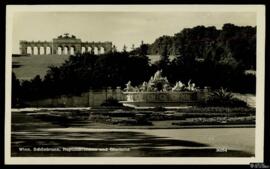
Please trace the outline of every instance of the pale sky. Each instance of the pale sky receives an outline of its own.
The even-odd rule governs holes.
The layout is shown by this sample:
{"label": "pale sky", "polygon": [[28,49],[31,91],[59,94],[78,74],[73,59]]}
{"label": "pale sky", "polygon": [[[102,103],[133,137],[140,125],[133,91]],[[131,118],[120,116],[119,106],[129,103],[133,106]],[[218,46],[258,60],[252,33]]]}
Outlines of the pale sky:
{"label": "pale sky", "polygon": [[211,26],[216,26],[216,28],[220,29],[224,23],[232,23],[241,26],[256,26],[256,12],[18,12],[14,14],[13,23],[12,45],[13,45],[12,53],[19,53],[19,40],[36,41],[49,41],[64,33],[69,33],[74,35],[84,41],[112,41],[118,50],[122,50],[124,44],[130,49],[133,43],[137,47],[139,46],[142,40],[146,43],[153,43],[155,39],[163,35],[169,35],[171,36],[179,32],[184,28],[191,28],[198,25]]}

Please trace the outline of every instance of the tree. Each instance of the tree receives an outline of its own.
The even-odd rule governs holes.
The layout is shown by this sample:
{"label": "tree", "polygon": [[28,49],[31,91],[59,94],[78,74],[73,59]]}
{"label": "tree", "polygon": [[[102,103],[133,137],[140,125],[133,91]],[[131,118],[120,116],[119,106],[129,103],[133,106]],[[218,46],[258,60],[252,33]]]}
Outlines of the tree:
{"label": "tree", "polygon": [[146,44],[144,44],[142,43],[140,47],[139,54],[139,56],[144,57],[146,57],[148,53],[148,48],[150,47]]}
{"label": "tree", "polygon": [[16,107],[20,102],[19,100],[20,98],[21,92],[20,94],[20,89],[21,87],[20,82],[17,78],[14,72],[12,72],[12,107]]}
{"label": "tree", "polygon": [[127,48],[125,44],[123,47],[123,52],[127,52]]}
{"label": "tree", "polygon": [[160,59],[157,63],[157,67],[159,70],[163,70],[165,76],[167,76],[168,72],[168,70],[170,62],[168,52],[167,46],[166,48],[165,46],[161,54]]}

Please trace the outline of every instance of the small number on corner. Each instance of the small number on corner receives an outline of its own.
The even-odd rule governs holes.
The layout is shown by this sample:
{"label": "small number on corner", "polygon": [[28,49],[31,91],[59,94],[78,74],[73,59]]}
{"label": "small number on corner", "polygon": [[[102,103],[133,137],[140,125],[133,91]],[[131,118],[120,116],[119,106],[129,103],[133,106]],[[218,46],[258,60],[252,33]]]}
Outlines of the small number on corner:
{"label": "small number on corner", "polygon": [[218,148],[217,147],[216,152],[227,152],[227,148]]}

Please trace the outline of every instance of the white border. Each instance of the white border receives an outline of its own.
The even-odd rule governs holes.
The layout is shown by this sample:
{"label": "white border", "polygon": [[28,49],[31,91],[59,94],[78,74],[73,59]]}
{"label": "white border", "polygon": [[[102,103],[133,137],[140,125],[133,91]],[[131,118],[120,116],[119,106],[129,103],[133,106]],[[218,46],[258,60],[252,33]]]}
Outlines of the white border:
{"label": "white border", "polygon": [[[5,81],[6,79],[5,108],[6,106],[5,115],[5,164],[249,164],[253,162],[263,162],[264,126],[264,78],[265,66],[264,62],[265,54],[265,5],[8,5],[6,8],[6,73]],[[11,92],[12,46],[12,36],[13,14],[16,12],[50,12],[48,11],[61,12],[71,12],[110,11],[135,12],[143,11],[145,12],[162,11],[201,12],[257,12],[257,69],[256,106],[255,157],[249,158],[232,158],[228,157],[224,158],[212,157],[213,158],[205,157],[196,158],[190,157],[169,157],[171,158],[164,157],[160,158],[152,157],[115,157],[111,158],[107,157],[32,157],[11,157]]]}

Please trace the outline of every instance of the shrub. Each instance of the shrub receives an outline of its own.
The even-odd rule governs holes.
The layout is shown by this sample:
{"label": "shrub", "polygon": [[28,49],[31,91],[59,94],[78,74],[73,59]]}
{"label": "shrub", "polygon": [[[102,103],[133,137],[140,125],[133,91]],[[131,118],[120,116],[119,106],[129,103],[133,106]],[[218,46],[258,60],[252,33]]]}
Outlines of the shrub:
{"label": "shrub", "polygon": [[149,115],[145,114],[136,114],[135,119],[136,120],[138,125],[152,125],[152,123],[148,121],[149,119]]}
{"label": "shrub", "polygon": [[101,106],[105,106],[108,107],[106,106],[111,107],[122,107],[123,106],[122,103],[118,103],[120,102],[116,99],[112,97],[110,97],[102,103]]}
{"label": "shrub", "polygon": [[247,107],[247,103],[239,99],[233,97],[233,95],[229,92],[225,91],[227,90],[222,88],[216,91],[215,91],[211,94],[210,95],[205,104],[205,106],[210,107]]}
{"label": "shrub", "polygon": [[156,111],[166,111],[166,108],[159,106],[157,107],[155,107],[151,110]]}

